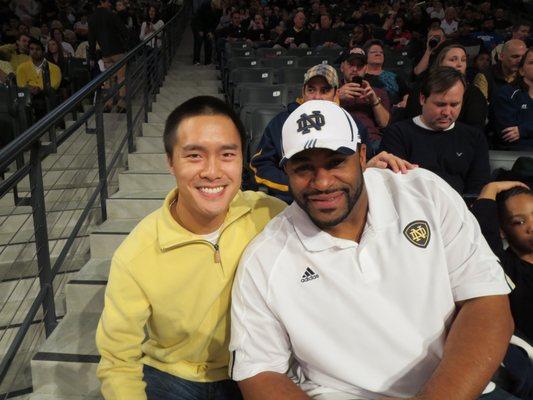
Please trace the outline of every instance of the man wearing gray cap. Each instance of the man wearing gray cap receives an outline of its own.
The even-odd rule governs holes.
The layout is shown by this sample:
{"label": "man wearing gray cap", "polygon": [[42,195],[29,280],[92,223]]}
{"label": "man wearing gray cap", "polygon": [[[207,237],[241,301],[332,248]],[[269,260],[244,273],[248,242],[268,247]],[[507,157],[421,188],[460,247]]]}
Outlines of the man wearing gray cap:
{"label": "man wearing gray cap", "polygon": [[[287,174],[289,186],[295,202],[273,219],[244,251],[233,286],[230,350],[232,354],[231,377],[238,382],[245,399],[286,400],[291,399],[350,400],[398,399],[437,400],[474,400],[484,392],[483,400],[516,399],[489,382],[504,356],[513,328],[507,296],[509,289],[498,261],[483,238],[477,223],[458,194],[436,175],[423,169],[416,169],[405,175],[386,170],[366,169],[365,145],[361,143],[356,125],[348,113],[330,101],[308,101],[293,112],[282,127],[282,164]],[[294,371],[292,379],[286,374]]]}

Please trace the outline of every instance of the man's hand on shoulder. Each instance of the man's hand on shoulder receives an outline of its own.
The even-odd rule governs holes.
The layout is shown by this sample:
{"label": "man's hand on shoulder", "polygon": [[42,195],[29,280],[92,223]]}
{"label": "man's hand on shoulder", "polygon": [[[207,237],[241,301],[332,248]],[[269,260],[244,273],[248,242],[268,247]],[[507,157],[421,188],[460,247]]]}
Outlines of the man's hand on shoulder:
{"label": "man's hand on shoulder", "polygon": [[383,151],[373,157],[367,164],[367,168],[377,168],[384,169],[388,168],[396,173],[401,172],[402,174],[406,174],[408,170],[416,169],[418,166],[417,164],[413,164],[405,160],[385,151]]}

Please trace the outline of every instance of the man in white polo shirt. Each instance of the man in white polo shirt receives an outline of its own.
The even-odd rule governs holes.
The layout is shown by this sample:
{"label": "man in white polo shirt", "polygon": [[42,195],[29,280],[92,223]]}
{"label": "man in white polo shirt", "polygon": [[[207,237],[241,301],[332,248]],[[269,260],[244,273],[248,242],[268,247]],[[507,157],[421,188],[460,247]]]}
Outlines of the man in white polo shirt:
{"label": "man in white polo shirt", "polygon": [[[513,330],[507,295],[509,289],[498,261],[483,238],[477,223],[458,194],[436,175],[421,168],[404,175],[385,170],[366,169],[365,152],[352,117],[334,103],[316,100],[304,103],[289,116],[282,130],[283,163],[295,202],[270,222],[243,254],[234,284],[232,300],[231,375],[239,384],[245,399],[385,399],[452,400],[476,399],[485,389],[484,399],[516,399],[488,383],[503,357]],[[287,372],[296,372],[290,380]]]}

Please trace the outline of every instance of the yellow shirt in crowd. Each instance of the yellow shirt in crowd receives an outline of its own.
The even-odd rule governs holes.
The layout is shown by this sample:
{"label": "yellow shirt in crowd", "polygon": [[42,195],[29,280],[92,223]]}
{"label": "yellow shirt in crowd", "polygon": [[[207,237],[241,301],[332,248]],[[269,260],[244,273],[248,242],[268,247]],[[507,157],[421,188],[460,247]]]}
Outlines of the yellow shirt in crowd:
{"label": "yellow shirt in crowd", "polygon": [[[36,67],[31,60],[30,60],[20,64],[16,71],[17,86],[21,87],[32,86],[44,89],[42,72],[40,68]],[[59,67],[53,63],[47,62],[49,67],[50,75],[50,81],[52,89],[57,89],[61,82],[61,72]]]}

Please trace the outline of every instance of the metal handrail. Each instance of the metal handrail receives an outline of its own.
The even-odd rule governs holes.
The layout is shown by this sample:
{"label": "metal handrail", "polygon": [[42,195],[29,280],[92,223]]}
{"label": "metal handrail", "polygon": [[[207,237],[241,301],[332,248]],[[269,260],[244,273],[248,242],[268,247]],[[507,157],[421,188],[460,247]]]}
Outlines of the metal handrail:
{"label": "metal handrail", "polygon": [[[59,271],[99,196],[102,220],[106,219],[107,180],[118,162],[127,143],[129,152],[133,150],[133,142],[134,128],[141,115],[146,123],[148,112],[155,94],[154,90],[160,85],[176,49],[177,44],[186,24],[177,24],[188,16],[191,8],[191,0],[184,2],[182,8],[161,28],[153,33],[128,53],[116,64],[108,70],[96,77],[75,93],[70,98],[17,137],[0,151],[0,170],[4,169],[21,157],[25,151],[31,150],[29,162],[19,166],[12,175],[0,183],[0,198],[10,190],[16,190],[16,185],[25,177],[29,175],[35,240],[39,270],[40,289],[9,348],[0,363],[0,385],[4,379],[39,309],[43,307],[43,320],[47,338],[57,325],[52,282]],[[42,167],[42,160],[76,132],[78,128],[88,121],[94,114],[96,125],[99,181],[70,234],[58,258],[52,267],[49,253]],[[121,140],[108,166],[105,159],[105,148],[103,110],[104,102],[115,95],[122,86],[126,86],[127,122],[127,132]],[[56,123],[73,110],[90,94],[96,91],[96,104],[78,118],[76,122],[57,137],[53,136],[53,144],[44,147],[40,141],[41,137],[54,128]],[[143,70],[147,71],[146,64],[156,62],[162,67],[156,81],[150,76],[144,80],[144,85],[138,85],[133,82],[129,65],[140,55],[145,64]],[[102,84],[111,78],[123,67],[126,67],[126,76],[124,81],[117,85],[106,95],[101,88]],[[136,85],[136,91],[144,88],[143,108],[133,117],[132,99],[135,94],[130,93]],[[155,37],[162,42],[160,59],[155,58],[155,52],[149,55],[149,44]]]}

